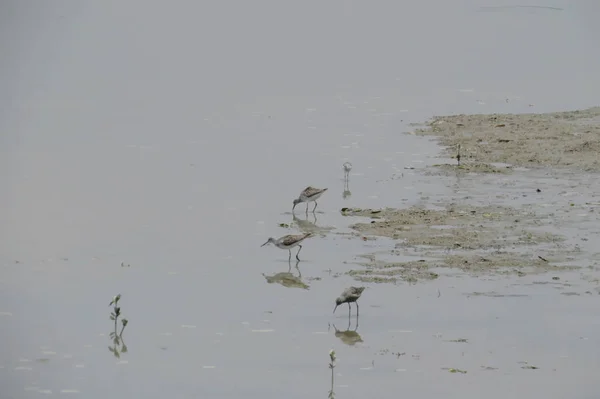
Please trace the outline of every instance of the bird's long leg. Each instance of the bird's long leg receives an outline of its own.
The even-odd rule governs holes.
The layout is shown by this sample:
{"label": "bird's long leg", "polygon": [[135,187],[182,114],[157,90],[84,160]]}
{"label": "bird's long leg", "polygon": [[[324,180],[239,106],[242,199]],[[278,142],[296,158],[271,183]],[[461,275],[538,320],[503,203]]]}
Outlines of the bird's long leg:
{"label": "bird's long leg", "polygon": [[308,200],[306,203],[306,214],[308,211]]}
{"label": "bird's long leg", "polygon": [[288,263],[289,262],[291,261],[291,249],[288,249],[289,253]]}
{"label": "bird's long leg", "polygon": [[357,311],[357,318],[358,320],[359,311],[359,307],[358,302],[354,302],[356,303]]}
{"label": "bird's long leg", "polygon": [[298,256],[302,248],[302,245],[299,245],[299,249],[296,255],[296,258],[299,262],[300,260]]}
{"label": "bird's long leg", "polygon": [[350,329],[351,323],[351,319],[349,316],[347,330],[348,332]]}
{"label": "bird's long leg", "polygon": [[314,213],[318,204],[317,205],[317,201],[315,201],[315,205],[312,212]]}
{"label": "bird's long leg", "polygon": [[351,307],[350,302],[348,302],[349,310],[349,319],[351,316]]}

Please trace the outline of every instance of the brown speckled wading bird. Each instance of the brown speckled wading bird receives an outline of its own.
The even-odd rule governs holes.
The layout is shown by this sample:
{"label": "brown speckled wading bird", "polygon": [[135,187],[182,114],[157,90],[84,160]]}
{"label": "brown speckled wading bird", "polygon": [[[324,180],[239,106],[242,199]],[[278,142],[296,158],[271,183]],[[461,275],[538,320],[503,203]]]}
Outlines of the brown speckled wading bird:
{"label": "brown speckled wading bird", "polygon": [[357,318],[359,313],[359,307],[357,301],[360,297],[365,288],[366,287],[357,287],[351,286],[343,291],[341,295],[335,300],[336,304],[333,313],[334,313],[338,306],[344,303],[348,303],[349,309],[349,317],[351,314],[351,303],[355,302],[357,309]]}
{"label": "brown speckled wading bird", "polygon": [[287,249],[289,252],[289,260],[291,260],[291,248],[298,246],[299,249],[296,255],[296,260],[300,261],[298,255],[302,248],[301,242],[312,235],[312,233],[305,233],[307,234],[293,235],[287,235],[283,236],[278,239],[271,237],[265,243],[261,245],[261,247],[271,243],[277,247],[281,249]]}
{"label": "brown speckled wading bird", "polygon": [[306,212],[308,212],[308,202],[316,202],[312,212],[316,211],[317,204],[316,200],[320,198],[323,193],[328,190],[328,188],[320,189],[309,186],[302,191],[297,199],[294,199],[292,212],[294,212],[295,206],[300,203],[306,202],[307,204]]}

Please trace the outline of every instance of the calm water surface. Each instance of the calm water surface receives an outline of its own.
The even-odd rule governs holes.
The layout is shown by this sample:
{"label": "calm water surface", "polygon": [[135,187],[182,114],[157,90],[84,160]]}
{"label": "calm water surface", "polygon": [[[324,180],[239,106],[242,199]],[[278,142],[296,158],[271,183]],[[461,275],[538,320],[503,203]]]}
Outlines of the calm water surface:
{"label": "calm water surface", "polygon": [[[598,105],[600,89],[597,16],[600,6],[594,2],[548,1],[544,7],[508,7],[509,1],[400,1],[209,2],[79,1],[28,2],[12,0],[0,5],[0,51],[4,54],[0,74],[0,384],[3,398],[36,398],[43,394],[99,398],[224,398],[327,397],[330,387],[327,352],[334,347],[339,358],[334,389],[338,398],[411,396],[417,398],[591,397],[599,391],[597,355],[599,310],[589,296],[561,296],[551,284],[527,285],[550,276],[517,280],[448,276],[427,284],[370,285],[363,295],[357,336],[352,346],[333,333],[348,328],[345,307],[332,315],[335,297],[354,280],[342,275],[359,254],[391,247],[391,242],[350,240],[334,233],[346,231],[348,222],[338,213],[341,207],[410,206],[453,195],[453,187],[440,177],[425,177],[418,169],[437,161],[438,148],[431,140],[402,134],[434,114],[483,112],[544,112]],[[330,188],[317,207],[317,226],[335,229],[305,243],[299,270],[308,290],[267,283],[265,276],[288,271],[287,252],[260,246],[268,238],[299,231],[278,226],[292,221],[292,201],[306,185]],[[109,299],[121,292],[123,314],[131,321],[123,336],[128,349],[118,360],[110,351]],[[345,199],[342,163],[353,163],[349,181],[350,197]],[[514,296],[485,297],[466,294],[492,291]],[[450,373],[442,368],[466,370],[468,374]],[[521,361],[540,369],[525,370]],[[464,337],[469,343],[446,342]],[[577,280],[578,272],[563,278]]]}

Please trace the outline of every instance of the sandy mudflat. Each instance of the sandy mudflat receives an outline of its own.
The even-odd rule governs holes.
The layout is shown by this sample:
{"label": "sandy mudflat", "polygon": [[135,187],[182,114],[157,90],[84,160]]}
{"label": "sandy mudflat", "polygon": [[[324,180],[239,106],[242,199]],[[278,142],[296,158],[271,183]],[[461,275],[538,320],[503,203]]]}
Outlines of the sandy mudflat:
{"label": "sandy mudflat", "polygon": [[[349,217],[359,216],[364,219],[350,226],[358,237],[387,237],[396,240],[395,248],[383,255],[386,260],[380,260],[381,253],[360,255],[359,268],[348,272],[358,280],[376,282],[417,281],[439,278],[436,270],[453,269],[476,275],[487,273],[523,275],[570,269],[583,252],[565,243],[566,239],[554,219],[540,216],[536,207],[518,201],[494,200],[491,195],[488,205],[479,206],[454,198],[433,204],[401,209],[369,209],[343,208],[342,214]],[[600,106],[588,110],[543,114],[500,115],[463,115],[436,117],[413,134],[437,136],[449,156],[454,158],[459,143],[461,147],[461,165],[451,163],[434,165],[423,173],[445,174],[484,173],[512,174],[512,178],[523,178],[521,170],[512,170],[516,166],[532,169],[580,171],[586,173],[600,171]],[[592,205],[577,207],[572,205],[552,210],[562,214],[562,220],[569,220],[569,216],[586,212],[593,216],[595,210]],[[571,185],[568,189],[576,191],[578,182],[570,177]],[[389,261],[394,255],[403,256],[402,261]],[[532,192],[536,191],[532,180]],[[548,207],[542,211],[547,215]]]}
{"label": "sandy mudflat", "polygon": [[460,143],[463,168],[477,172],[497,172],[503,169],[488,165],[492,163],[504,163],[516,166],[533,167],[537,166],[568,167],[590,171],[600,170],[600,106],[584,110],[543,114],[502,114],[438,116],[426,123],[426,127],[418,129],[413,134],[420,135],[431,135],[439,137],[440,144],[447,146],[448,155],[454,158],[457,152],[456,148]]}

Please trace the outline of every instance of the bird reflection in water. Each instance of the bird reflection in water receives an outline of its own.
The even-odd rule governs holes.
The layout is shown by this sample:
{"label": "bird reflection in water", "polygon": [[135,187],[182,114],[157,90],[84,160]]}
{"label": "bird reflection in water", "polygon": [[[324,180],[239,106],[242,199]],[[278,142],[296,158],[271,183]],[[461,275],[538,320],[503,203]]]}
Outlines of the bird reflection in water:
{"label": "bird reflection in water", "polygon": [[343,199],[347,199],[351,196],[351,192],[349,189],[349,174],[352,167],[351,163],[347,162],[346,161],[343,165],[344,173],[344,190],[342,195]]}
{"label": "bird reflection in water", "polygon": [[335,336],[341,340],[345,344],[351,346],[355,345],[356,343],[363,342],[362,338],[357,331],[359,324],[358,322],[359,318],[357,314],[356,321],[356,325],[354,329],[350,329],[351,325],[351,317],[348,318],[348,325],[346,330],[342,331],[338,330],[334,323],[333,327],[335,331]]}
{"label": "bird reflection in water", "polygon": [[313,221],[308,220],[309,216],[307,215],[306,219],[302,219],[298,218],[295,214],[291,214],[293,215],[293,221],[298,227],[302,232],[309,233],[315,233],[319,231],[320,230],[318,226],[316,225],[317,221],[317,217],[315,213],[312,213],[313,217]]}
{"label": "bird reflection in water", "polygon": [[263,273],[263,275],[269,284],[276,283],[288,288],[300,288],[308,290],[309,286],[302,281],[301,271],[298,266],[300,261],[296,261],[295,267],[298,272],[298,276],[294,276],[294,275],[291,271],[291,262],[289,262],[288,272],[282,272],[278,273],[268,276]]}
{"label": "bird reflection in water", "polygon": [[293,219],[292,223],[296,224],[299,229],[304,233],[320,234],[323,235],[332,230],[332,227],[319,227],[317,224],[317,217],[316,213],[312,213],[312,217],[307,215],[305,219],[301,219],[292,213]]}

